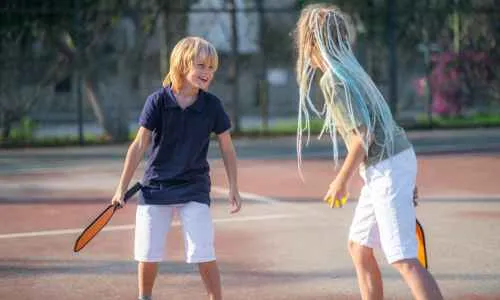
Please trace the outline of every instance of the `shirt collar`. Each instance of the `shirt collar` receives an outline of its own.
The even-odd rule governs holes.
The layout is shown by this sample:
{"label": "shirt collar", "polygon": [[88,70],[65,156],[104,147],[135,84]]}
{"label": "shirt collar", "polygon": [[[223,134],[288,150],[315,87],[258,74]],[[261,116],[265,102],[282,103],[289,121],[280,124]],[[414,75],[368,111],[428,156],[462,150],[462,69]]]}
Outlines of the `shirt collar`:
{"label": "shirt collar", "polygon": [[[195,102],[186,108],[188,110],[193,110],[198,112],[202,112],[205,105],[205,93],[204,91],[200,89]],[[180,107],[176,101],[175,98],[173,91],[170,86],[164,88],[168,96],[165,102],[165,107],[168,108],[180,108]]]}

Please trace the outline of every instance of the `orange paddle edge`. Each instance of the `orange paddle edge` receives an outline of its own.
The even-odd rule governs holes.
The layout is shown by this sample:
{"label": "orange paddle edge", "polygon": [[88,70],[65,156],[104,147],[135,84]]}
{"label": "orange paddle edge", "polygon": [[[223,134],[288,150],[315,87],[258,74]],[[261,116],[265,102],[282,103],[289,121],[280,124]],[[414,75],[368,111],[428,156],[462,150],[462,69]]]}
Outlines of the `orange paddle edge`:
{"label": "orange paddle edge", "polygon": [[[119,206],[110,204],[85,228],[76,240],[73,249],[74,252],[78,252],[86,246],[109,222],[114,214],[116,210],[120,208]],[[125,202],[141,189],[142,185],[138,182],[125,193],[124,199]]]}

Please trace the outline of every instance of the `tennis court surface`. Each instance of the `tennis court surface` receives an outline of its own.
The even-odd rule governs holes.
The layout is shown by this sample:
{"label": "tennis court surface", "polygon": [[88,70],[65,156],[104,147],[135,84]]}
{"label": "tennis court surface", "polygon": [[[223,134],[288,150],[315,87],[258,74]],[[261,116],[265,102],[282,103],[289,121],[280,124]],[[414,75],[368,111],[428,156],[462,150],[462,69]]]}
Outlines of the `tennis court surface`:
{"label": "tennis court surface", "polygon": [[[119,177],[126,148],[121,146],[59,149],[17,150],[0,150],[0,299],[136,299],[136,263],[132,260],[135,205],[134,200],[116,214],[106,228],[80,253],[72,253],[73,242],[80,232],[110,200]],[[229,216],[226,196],[227,188],[223,165],[215,148],[210,151],[213,187],[213,218],[216,225],[216,249],[221,272],[225,299],[360,299],[354,270],[347,252],[347,233],[356,200],[350,200],[344,209],[330,209],[320,201],[335,173],[328,145],[313,145],[306,154],[303,167],[305,182],[299,180],[292,138],[261,141],[238,141],[240,190],[245,201],[242,213]],[[426,231],[429,247],[430,268],[440,285],[446,299],[500,299],[500,240],[498,233],[500,226],[500,185],[497,177],[500,166],[500,149],[494,145],[480,150],[467,148],[464,141],[461,151],[432,151],[430,144],[418,144],[420,204],[416,212]],[[184,263],[181,227],[175,222],[169,238],[168,260],[161,265],[154,292],[155,299],[204,299],[204,290],[195,267]],[[384,278],[386,299],[411,299],[409,290],[378,252]],[[351,186],[351,196],[357,196],[361,184],[357,176]],[[444,144],[435,142],[435,149],[443,149]],[[142,167],[135,177],[140,178]]]}

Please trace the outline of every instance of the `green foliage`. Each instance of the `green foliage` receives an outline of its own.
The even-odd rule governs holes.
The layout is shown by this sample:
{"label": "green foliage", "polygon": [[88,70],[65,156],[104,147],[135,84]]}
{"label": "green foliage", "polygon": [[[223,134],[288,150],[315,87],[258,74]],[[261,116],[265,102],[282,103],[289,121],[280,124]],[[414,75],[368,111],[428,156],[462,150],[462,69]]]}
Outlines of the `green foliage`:
{"label": "green foliage", "polygon": [[[31,119],[27,117],[23,117],[11,130],[9,137],[8,136],[9,140],[17,142],[30,141],[34,139],[36,128],[37,130],[37,124]],[[0,140],[1,142],[1,137]]]}
{"label": "green foliage", "polygon": [[[76,136],[63,136],[61,137],[52,137],[36,138],[28,139],[14,138],[4,141],[0,139],[0,148],[10,148],[33,147],[55,147],[76,146],[80,146],[80,139]],[[105,136],[90,134],[85,134],[83,139],[85,145],[108,145],[113,143]]]}

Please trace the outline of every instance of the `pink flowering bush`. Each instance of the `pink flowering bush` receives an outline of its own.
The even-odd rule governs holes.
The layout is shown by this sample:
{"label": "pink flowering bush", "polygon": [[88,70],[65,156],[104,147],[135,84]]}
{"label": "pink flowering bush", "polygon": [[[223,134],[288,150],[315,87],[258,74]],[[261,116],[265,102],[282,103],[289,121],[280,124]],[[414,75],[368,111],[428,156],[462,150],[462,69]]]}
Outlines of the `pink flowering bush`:
{"label": "pink flowering bush", "polygon": [[477,88],[486,88],[484,84],[491,80],[491,76],[487,62],[487,55],[482,52],[469,52],[457,53],[450,51],[435,53],[431,56],[432,69],[429,78],[425,77],[416,79],[413,84],[418,95],[423,96],[427,95],[429,91],[432,93],[432,113],[439,116],[454,116],[461,115],[466,105],[471,103],[474,97]]}

